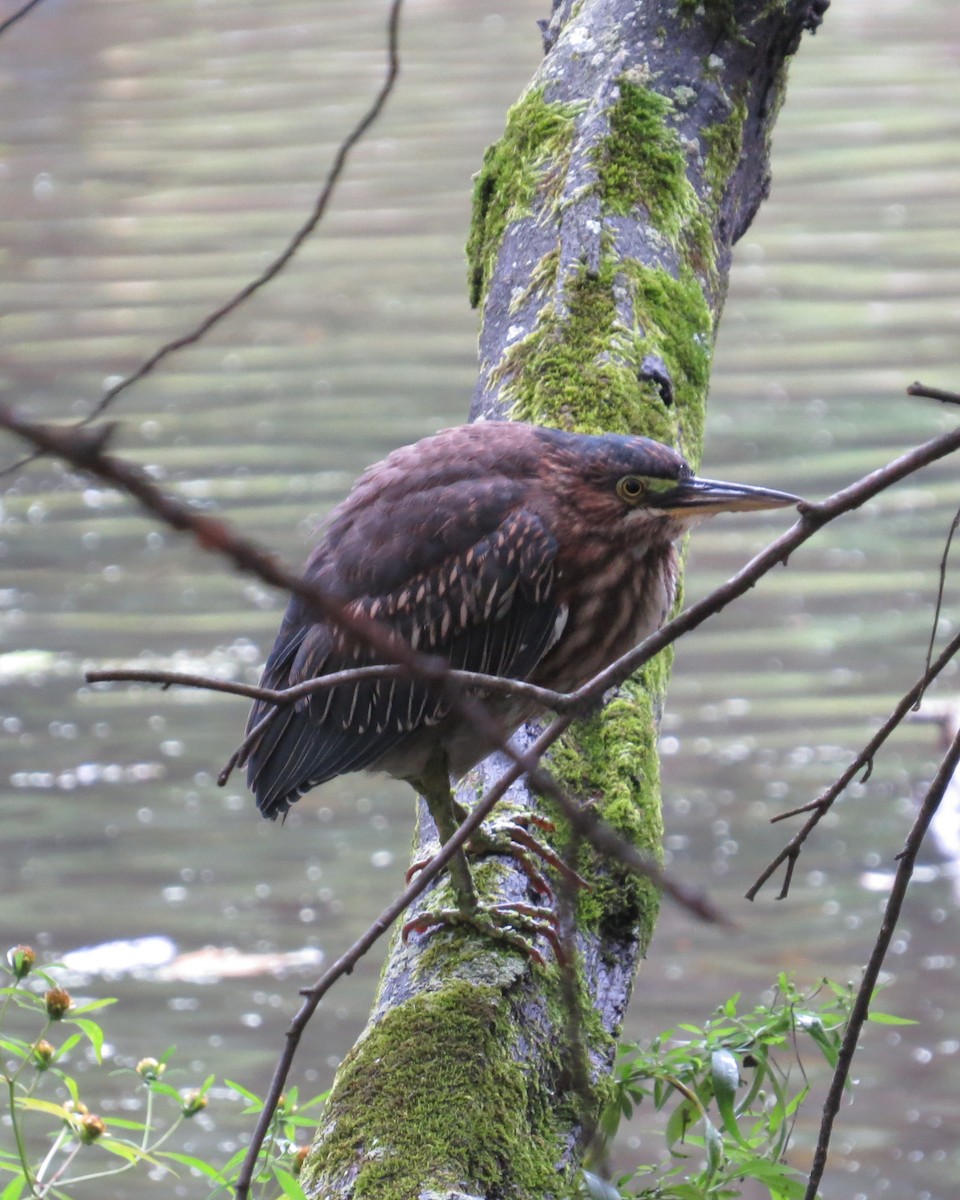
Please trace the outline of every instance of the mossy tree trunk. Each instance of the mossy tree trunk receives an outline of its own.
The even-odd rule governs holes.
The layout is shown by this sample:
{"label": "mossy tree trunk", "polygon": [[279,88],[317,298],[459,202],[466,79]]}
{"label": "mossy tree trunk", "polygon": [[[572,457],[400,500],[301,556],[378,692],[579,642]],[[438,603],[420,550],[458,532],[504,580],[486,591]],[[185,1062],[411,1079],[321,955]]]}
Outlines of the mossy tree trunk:
{"label": "mossy tree trunk", "polygon": [[[478,180],[469,250],[471,297],[482,313],[479,377],[472,418],[508,417],[581,430],[642,433],[677,445],[697,465],[713,345],[733,248],[768,191],[770,134],[784,91],[788,63],[805,29],[815,29],[829,0],[559,0],[543,30],[545,56],[537,74],[508,117],[505,134],[487,153]],[[650,887],[586,851],[577,863],[592,885],[578,900],[576,981],[579,1048],[571,1046],[569,1013],[556,966],[535,967],[524,955],[460,931],[394,942],[370,1024],[342,1066],[302,1180],[310,1196],[410,1200],[418,1196],[542,1198],[568,1195],[582,1137],[584,1073],[598,1107],[639,958],[652,935],[659,900]],[[655,728],[670,665],[663,655],[594,718],[579,725],[550,758],[551,770],[643,849],[658,852],[661,828]],[[495,858],[479,872],[484,887],[509,900],[525,896],[526,877]],[[460,788],[467,802],[500,773],[496,759],[484,763]],[[506,802],[525,809],[535,803],[517,786]],[[419,845],[429,845],[434,831],[421,811]]]}

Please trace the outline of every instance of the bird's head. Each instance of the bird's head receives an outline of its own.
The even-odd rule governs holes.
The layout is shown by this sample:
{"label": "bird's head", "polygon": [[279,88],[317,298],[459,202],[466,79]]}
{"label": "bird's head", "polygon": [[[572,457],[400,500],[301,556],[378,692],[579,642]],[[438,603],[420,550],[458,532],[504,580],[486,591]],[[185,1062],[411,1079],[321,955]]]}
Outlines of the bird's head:
{"label": "bird's head", "polygon": [[645,534],[658,540],[673,541],[698,522],[710,516],[726,511],[756,511],[797,505],[802,498],[782,491],[697,477],[683,456],[668,446],[647,438],[615,435],[586,436],[543,431],[549,434],[547,451],[542,459],[541,476],[556,503],[576,518],[582,529],[593,525],[599,535],[621,531],[632,539]]}

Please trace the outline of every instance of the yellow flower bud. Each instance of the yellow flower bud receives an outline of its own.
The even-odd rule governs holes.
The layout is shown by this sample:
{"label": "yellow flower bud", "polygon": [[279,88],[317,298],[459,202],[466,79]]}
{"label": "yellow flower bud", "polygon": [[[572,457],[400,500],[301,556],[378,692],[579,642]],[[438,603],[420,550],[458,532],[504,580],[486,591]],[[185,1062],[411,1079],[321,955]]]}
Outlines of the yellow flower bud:
{"label": "yellow flower bud", "polygon": [[62,988],[57,987],[49,990],[44,994],[47,1015],[51,1020],[60,1021],[71,1007],[73,1002],[69,992]]}
{"label": "yellow flower bud", "polygon": [[106,1130],[107,1126],[101,1117],[95,1114],[88,1114],[83,1116],[79,1122],[77,1132],[82,1144],[90,1145],[100,1137]]}
{"label": "yellow flower bud", "polygon": [[208,1102],[206,1096],[198,1091],[194,1090],[183,1095],[182,1097],[181,1112],[184,1117],[188,1118],[195,1115],[206,1107]]}
{"label": "yellow flower bud", "polygon": [[137,1073],[147,1082],[155,1082],[163,1075],[166,1065],[151,1057],[146,1057],[138,1062],[136,1066]]}
{"label": "yellow flower bud", "polygon": [[36,960],[36,953],[31,947],[24,945],[18,945],[7,951],[7,960],[12,970],[15,979],[20,980],[28,975]]}
{"label": "yellow flower bud", "polygon": [[46,1069],[52,1061],[56,1052],[55,1047],[45,1039],[40,1039],[32,1049],[31,1053],[33,1062],[36,1069],[41,1071]]}

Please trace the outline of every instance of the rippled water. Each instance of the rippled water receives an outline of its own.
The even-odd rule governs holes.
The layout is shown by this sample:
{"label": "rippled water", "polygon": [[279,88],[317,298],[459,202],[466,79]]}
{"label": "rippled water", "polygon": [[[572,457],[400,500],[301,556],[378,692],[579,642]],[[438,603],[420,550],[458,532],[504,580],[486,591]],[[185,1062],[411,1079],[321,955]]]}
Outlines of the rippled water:
{"label": "rippled water", "polygon": [[[374,779],[339,779],[310,796],[282,829],[259,821],[239,779],[221,791],[213,781],[242,732],[244,703],[202,693],[83,685],[85,667],[134,660],[252,680],[273,637],[283,600],[211,563],[101,487],[42,463],[5,482],[0,533],[1,935],[56,955],[122,939],[137,970],[76,987],[122,998],[108,1024],[116,1055],[128,1063],[177,1043],[184,1085],[215,1071],[262,1090],[301,986],[317,972],[295,954],[337,956],[394,893],[403,871],[414,806],[406,788]],[[172,5],[83,0],[39,7],[0,43],[3,385],[18,401],[55,416],[84,412],[103,387],[262,268],[307,212],[335,145],[368,100],[382,72],[382,9],[373,3]],[[200,345],[184,351],[116,404],[117,446],[200,506],[228,517],[293,563],[302,558],[316,523],[361,468],[392,446],[465,416],[475,368],[474,319],[462,296],[470,176],[537,60],[540,5],[418,2],[406,13],[402,85],[383,120],[357,153],[323,229],[282,277]],[[938,750],[930,726],[909,726],[809,843],[788,901],[741,896],[790,831],[768,817],[809,799],[832,780],[922,669],[942,545],[957,499],[954,466],[941,464],[844,520],[681,647],[663,729],[667,846],[675,870],[706,880],[739,924],[736,934],[702,929],[668,907],[630,1009],[630,1034],[650,1034],[680,1019],[698,1020],[735,990],[752,1002],[783,968],[803,981],[856,979],[876,931],[885,883]],[[912,378],[957,388],[959,22],[953,0],[846,0],[800,51],[775,140],[774,194],[740,248],[718,345],[705,470],[820,497],[953,422],[954,415],[902,395]],[[843,1109],[826,1197],[948,1197],[956,1193],[960,1023],[954,892],[931,848],[892,955],[884,1008],[919,1019],[918,1026],[867,1030],[855,1102]],[[301,1050],[301,1087],[317,1092],[362,1025],[380,966],[373,953],[320,1009]],[[786,521],[720,518],[692,539],[687,591],[691,599],[721,581]],[[197,1146],[214,1158],[243,1135],[227,1096],[192,1131]],[[797,1162],[809,1152],[810,1125],[801,1128]],[[956,621],[950,588],[941,634]]]}

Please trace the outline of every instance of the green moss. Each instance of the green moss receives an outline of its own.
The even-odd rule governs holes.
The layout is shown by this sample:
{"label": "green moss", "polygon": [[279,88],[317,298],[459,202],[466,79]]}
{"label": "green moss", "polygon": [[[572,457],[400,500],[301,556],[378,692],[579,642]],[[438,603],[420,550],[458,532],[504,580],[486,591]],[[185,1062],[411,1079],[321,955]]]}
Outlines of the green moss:
{"label": "green moss", "polygon": [[666,97],[621,77],[618,83],[620,96],[609,112],[610,134],[595,150],[600,196],[605,210],[618,215],[627,215],[640,205],[646,208],[653,223],[673,241],[677,238],[684,222],[696,205],[696,197],[686,175],[684,154],[677,134],[665,121],[673,106]]}
{"label": "green moss", "polygon": [[667,121],[674,106],[666,97],[623,76],[618,82],[619,98],[610,111],[610,134],[595,150],[599,192],[604,209],[615,215],[628,215],[641,206],[648,212],[651,223],[684,255],[686,264],[696,273],[713,282],[715,274],[715,247],[709,219],[702,211],[697,195],[687,176],[684,149],[676,132]]}
{"label": "green moss", "polygon": [[[660,787],[654,706],[661,702],[671,656],[666,655],[648,665],[637,680],[629,681],[600,715],[576,724],[550,756],[550,767],[572,791],[595,804],[598,813],[639,850],[652,854],[659,862],[663,829],[660,805]],[[591,846],[581,850],[580,871],[592,886],[580,893],[578,923],[610,932],[612,928],[639,929],[643,951],[652,936],[659,907],[659,891],[653,884],[618,864],[602,858]]]}
{"label": "green moss", "polygon": [[514,419],[596,433],[603,431],[626,432],[640,428],[654,436],[668,441],[674,432],[670,413],[651,387],[647,396],[637,375],[638,363],[629,363],[629,337],[618,327],[612,264],[594,276],[584,268],[567,285],[563,296],[568,308],[561,317],[553,306],[544,310],[533,333],[507,350],[494,375],[494,380],[505,379],[504,397],[511,402]]}
{"label": "green moss", "polygon": [[[632,261],[621,265],[608,257],[596,275],[584,269],[568,283],[564,296],[568,309],[560,316],[554,308],[546,309],[533,333],[507,350],[493,377],[504,381],[504,396],[511,402],[513,419],[590,432],[639,432],[669,443],[678,439],[697,456],[712,349],[712,321],[701,287],[689,269],[677,281],[665,271]],[[674,404],[666,404],[655,382],[641,378],[642,363],[646,355],[660,356],[670,373],[674,384]],[[617,314],[617,291],[625,291],[634,313],[633,328],[625,328]]]}
{"label": "green moss", "polygon": [[690,269],[682,269],[680,278],[676,279],[663,269],[647,267],[635,261],[628,261],[623,267],[633,287],[633,304],[639,330],[634,356],[640,364],[646,354],[653,354],[662,358],[672,377],[674,389],[674,405],[678,427],[675,439],[694,467],[698,466],[702,440],[706,398],[709,382],[713,342],[712,318],[701,287]]}
{"label": "green moss", "polygon": [[511,1058],[512,1039],[506,1001],[497,990],[454,981],[439,991],[420,994],[384,1016],[353,1049],[341,1067],[330,1104],[321,1124],[320,1139],[301,1179],[308,1194],[319,1176],[334,1180],[352,1172],[361,1154],[364,1162],[352,1187],[355,1199],[408,1200],[428,1187],[478,1189],[483,1195],[509,1195],[532,1200],[561,1190],[556,1168],[561,1152],[548,1093]]}
{"label": "green moss", "polygon": [[528,285],[511,300],[510,309],[511,314],[517,312],[534,296],[543,294],[553,287],[556,281],[560,263],[560,248],[558,244],[556,247],[542,256],[532,269]]}
{"label": "green moss", "polygon": [[576,105],[546,102],[542,89],[533,89],[509,110],[505,132],[499,141],[486,150],[481,169],[475,180],[471,229],[467,245],[468,275],[471,304],[476,307],[482,299],[508,224],[531,213],[537,194],[555,192],[562,186],[573,140]]}
{"label": "green moss", "polygon": [[711,189],[712,199],[715,206],[720,204],[729,180],[740,160],[743,143],[743,130],[747,115],[747,105],[741,98],[726,119],[704,130],[703,136],[706,147],[704,176]]}

